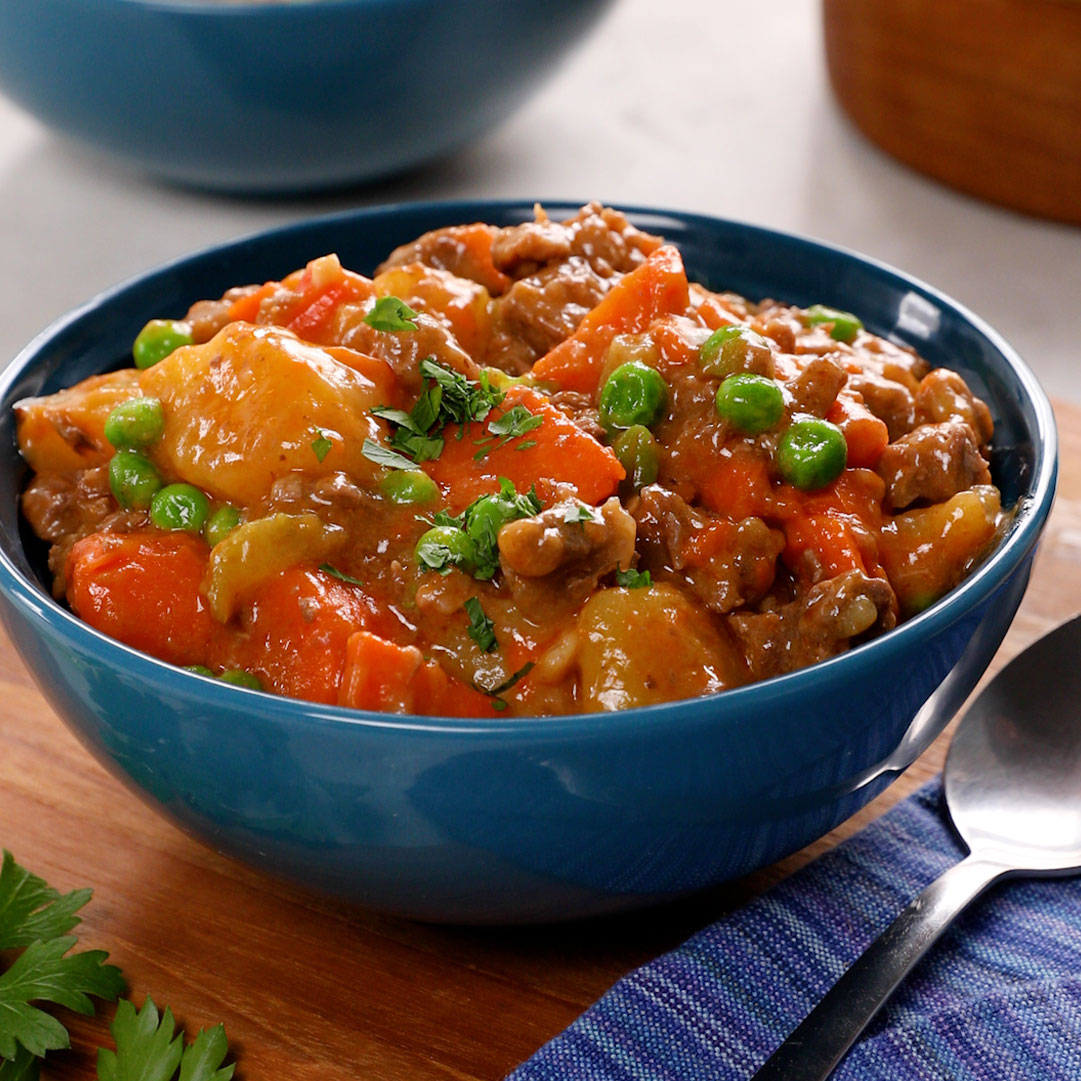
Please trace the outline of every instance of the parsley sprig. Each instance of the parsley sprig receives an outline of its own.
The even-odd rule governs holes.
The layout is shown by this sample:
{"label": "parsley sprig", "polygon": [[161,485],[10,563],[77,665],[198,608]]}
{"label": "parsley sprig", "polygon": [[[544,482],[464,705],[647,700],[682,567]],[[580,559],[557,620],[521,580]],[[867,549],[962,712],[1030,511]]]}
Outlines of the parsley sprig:
{"label": "parsley sprig", "polygon": [[501,711],[507,708],[507,702],[500,696],[510,689],[529,673],[536,665],[531,661],[524,665],[499,684],[491,687],[483,687],[475,682],[471,685],[477,690],[490,697],[493,708]]}
{"label": "parsley sprig", "polygon": [[[87,1015],[94,1013],[92,998],[113,1001],[126,989],[120,970],[104,962],[108,954],[101,950],[73,951],[78,939],[68,933],[81,921],[77,913],[92,897],[89,888],[62,894],[18,864],[6,849],[0,867],[0,951],[21,951],[0,975],[0,1081],[39,1081],[41,1060],[48,1052],[70,1047],[70,1038],[64,1024],[41,1006],[62,1006]],[[235,1066],[221,1066],[229,1050],[223,1026],[200,1030],[191,1044],[185,1045],[168,1008],[161,1017],[149,996],[139,1011],[127,1000],[120,1000],[111,1029],[117,1050],[100,1050],[97,1065],[98,1081],[231,1081]]]}
{"label": "parsley sprig", "polygon": [[428,539],[422,538],[416,549],[417,562],[426,569],[444,571],[451,564],[470,571],[478,580],[491,580],[499,568],[498,534],[503,525],[522,518],[534,516],[543,509],[534,485],[528,493],[518,493],[510,479],[499,477],[500,492],[479,497],[456,516],[441,510],[429,518],[421,518],[434,528],[445,527],[462,531],[466,537],[460,549],[468,551],[468,559],[459,552],[451,552],[445,536],[437,535]]}
{"label": "parsley sprig", "polygon": [[367,324],[377,330],[387,332],[414,331],[418,328],[415,320],[418,314],[399,298],[392,296],[379,297],[363,320]]}
{"label": "parsley sprig", "polygon": [[91,890],[77,890],[64,896],[18,865],[6,850],[0,868],[0,950],[23,950],[0,976],[0,1059],[14,1060],[20,1048],[36,1058],[71,1045],[65,1026],[36,1003],[56,1004],[86,1015],[95,1012],[90,996],[113,1002],[126,986],[118,968],[104,963],[108,954],[99,950],[71,952],[78,939],[67,933],[81,921],[75,913],[89,902]]}
{"label": "parsley sprig", "polygon": [[652,578],[649,571],[640,571],[633,569],[622,570],[616,569],[616,581],[619,586],[627,588],[648,588],[652,586]]}
{"label": "parsley sprig", "polygon": [[471,597],[465,601],[463,606],[469,618],[468,634],[481,650],[485,652],[493,652],[498,650],[498,643],[494,630],[494,624],[490,617],[485,613],[478,597]]}
{"label": "parsley sprig", "polygon": [[489,383],[486,373],[482,372],[477,382],[437,362],[430,356],[419,361],[419,367],[425,386],[410,412],[385,406],[376,407],[372,412],[390,423],[394,429],[388,441],[389,450],[371,440],[365,440],[361,452],[371,460],[389,468],[413,469],[417,463],[440,457],[445,444],[445,429],[450,425],[459,425],[458,438],[463,438],[466,424],[484,419],[504,398],[503,392]]}
{"label": "parsley sprig", "polygon": [[[474,454],[474,460],[481,461],[493,450],[500,449],[512,440],[525,435],[539,427],[543,422],[543,417],[532,413],[525,405],[518,403],[487,425],[487,430],[493,438],[479,442],[480,449]],[[520,451],[536,445],[536,440],[524,440],[514,448]]]}

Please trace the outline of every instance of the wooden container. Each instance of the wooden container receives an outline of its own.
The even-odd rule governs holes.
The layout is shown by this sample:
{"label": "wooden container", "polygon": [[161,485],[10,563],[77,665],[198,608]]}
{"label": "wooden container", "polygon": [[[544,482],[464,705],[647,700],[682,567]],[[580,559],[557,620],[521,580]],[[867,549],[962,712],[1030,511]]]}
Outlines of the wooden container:
{"label": "wooden container", "polygon": [[971,194],[1040,216],[1081,224],[1081,0],[822,0],[827,65],[836,96],[855,124],[875,143],[910,166]]}

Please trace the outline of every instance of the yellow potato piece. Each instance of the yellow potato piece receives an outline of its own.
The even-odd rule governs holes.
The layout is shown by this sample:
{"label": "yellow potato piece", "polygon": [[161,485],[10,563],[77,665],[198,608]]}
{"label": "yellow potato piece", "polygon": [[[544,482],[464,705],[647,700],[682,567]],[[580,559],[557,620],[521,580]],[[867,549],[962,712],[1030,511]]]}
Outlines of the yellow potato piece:
{"label": "yellow potato piece", "polygon": [[743,657],[712,623],[707,613],[672,586],[659,584],[645,589],[608,588],[593,595],[583,608],[578,621],[579,649],[578,662],[581,679],[581,707],[590,712],[620,710],[702,695],[746,682]]}
{"label": "yellow potato piece", "polygon": [[221,622],[227,622],[241,601],[262,582],[296,564],[326,560],[346,542],[346,532],[339,527],[325,524],[313,513],[294,515],[278,513],[239,525],[212,549],[203,586],[213,615]]}
{"label": "yellow potato piece", "polygon": [[383,401],[383,395],[365,375],[330,355],[325,349],[303,342],[282,328],[237,322],[229,324],[205,344],[182,347],[139,375],[142,392],[162,400],[166,429],[150,453],[165,473],[201,487],[217,499],[248,507],[265,495],[278,477],[297,472],[313,478],[333,472],[344,472],[363,485],[381,471],[361,453],[365,438],[380,439],[381,423],[368,411]]}
{"label": "yellow potato piece", "polygon": [[24,457],[36,473],[57,473],[72,472],[102,464],[114,453],[104,434],[105,423],[114,406],[140,395],[138,372],[133,368],[90,377],[71,387],[47,396],[23,399],[15,404],[18,443]]}
{"label": "yellow potato piece", "polygon": [[883,530],[878,544],[882,564],[898,598],[903,615],[908,617],[924,609],[960,582],[984,553],[997,532],[1002,517],[998,490],[989,485],[980,485],[959,493],[942,503],[897,514]]}
{"label": "yellow potato piece", "polygon": [[418,263],[389,268],[372,280],[377,296],[395,296],[416,310],[425,312],[439,319],[454,336],[458,344],[477,361],[483,356],[491,328],[490,297],[487,289],[478,283],[457,276],[445,270]]}

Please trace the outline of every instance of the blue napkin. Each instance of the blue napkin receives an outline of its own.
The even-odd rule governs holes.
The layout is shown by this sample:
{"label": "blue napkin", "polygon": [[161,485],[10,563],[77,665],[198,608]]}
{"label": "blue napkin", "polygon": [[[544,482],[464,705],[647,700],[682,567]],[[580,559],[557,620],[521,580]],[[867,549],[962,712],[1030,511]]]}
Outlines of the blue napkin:
{"label": "blue napkin", "polygon": [[[695,935],[687,943],[626,976],[569,1027],[510,1075],[509,1081],[733,1081],[748,1079],[850,964],[918,892],[964,854],[944,813],[940,784],[937,780],[761,897]],[[1075,1081],[1081,1080],[1081,879],[1012,880],[992,888],[944,936],[898,990],[834,1074],[838,1081]]]}

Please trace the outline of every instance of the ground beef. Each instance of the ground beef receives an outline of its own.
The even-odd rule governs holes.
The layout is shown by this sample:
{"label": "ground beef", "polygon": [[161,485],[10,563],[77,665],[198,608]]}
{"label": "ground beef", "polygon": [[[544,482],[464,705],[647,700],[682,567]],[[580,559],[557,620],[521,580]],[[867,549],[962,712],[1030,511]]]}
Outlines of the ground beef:
{"label": "ground beef", "polygon": [[498,540],[501,568],[516,604],[525,614],[548,618],[554,613],[574,611],[594,591],[600,578],[619,568],[629,568],[635,553],[635,521],[613,496],[600,507],[591,509],[592,518],[584,521],[567,520],[580,505],[575,501],[561,502],[534,516],[508,523],[499,531]]}
{"label": "ground beef", "polygon": [[585,258],[574,256],[515,282],[505,295],[496,299],[492,306],[492,331],[486,355],[487,363],[515,375],[525,373],[534,362],[572,334],[587,312],[595,306],[608,290],[612,280],[600,276]]}
{"label": "ground beef", "polygon": [[916,407],[914,395],[904,384],[870,371],[850,375],[847,386],[858,393],[871,413],[886,424],[890,440],[894,441],[911,431],[916,425]]}
{"label": "ground beef", "polygon": [[978,438],[968,424],[962,420],[954,419],[936,424],[923,424],[885,448],[875,470],[886,481],[888,502],[896,509],[901,509],[919,500],[943,502],[959,492],[978,484],[990,484],[989,465],[980,452]]}
{"label": "ground beef", "polygon": [[66,594],[66,561],[73,545],[81,538],[97,532],[131,532],[145,527],[149,518],[145,511],[120,511],[109,488],[108,466],[99,466],[73,474],[38,474],[29,484],[22,496],[22,511],[28,523],[37,535],[51,544],[48,560],[50,570],[54,576],[53,594],[60,598]]}
{"label": "ground beef", "polygon": [[[638,544],[644,566],[658,579],[674,577],[689,587],[710,610],[723,614],[761,599],[774,581],[777,558],[784,546],[784,536],[759,518],[750,517],[737,522],[689,505],[677,494],[656,484],[644,489],[631,509],[638,526]],[[705,546],[701,543],[704,536],[710,539]]]}
{"label": "ground beef", "polygon": [[661,239],[636,229],[621,212],[593,203],[582,208],[574,217],[558,224],[541,215],[534,221],[500,230],[492,245],[492,257],[496,267],[514,278],[528,277],[547,267],[574,257],[584,259],[602,279],[626,273],[644,261],[647,256],[661,244]]}
{"label": "ground beef", "polygon": [[960,417],[967,422],[976,436],[980,445],[987,444],[993,433],[993,424],[989,410],[985,403],[973,394],[961,375],[951,370],[939,368],[932,371],[921,380],[915,399],[919,420],[925,423],[937,423]]}
{"label": "ground beef", "polygon": [[584,392],[565,390],[556,392],[549,397],[549,402],[575,423],[576,426],[601,442],[607,442],[608,434],[599,421],[598,411],[593,402],[593,396]]}
{"label": "ground beef", "polygon": [[194,343],[200,344],[208,341],[230,321],[229,312],[232,306],[238,300],[256,292],[262,287],[256,284],[229,289],[219,300],[201,300],[192,305],[184,319],[190,325]]}
{"label": "ground beef", "polygon": [[795,670],[820,661],[845,650],[853,638],[888,630],[897,624],[897,602],[891,586],[884,579],[868,576],[859,570],[852,570],[815,585],[800,598],[771,610],[733,613],[727,620],[729,629],[744,650],[754,679],[763,679]]}
{"label": "ground beef", "polygon": [[510,284],[510,279],[493,266],[490,257],[492,243],[501,230],[493,226],[478,224],[454,226],[427,232],[413,242],[397,247],[376,271],[380,273],[390,268],[419,262],[477,282],[485,287],[493,296],[501,294]]}
{"label": "ground beef", "polygon": [[827,356],[814,356],[788,384],[788,388],[793,398],[794,411],[824,417],[837,398],[838,393],[847,381],[847,374],[837,361]]}

